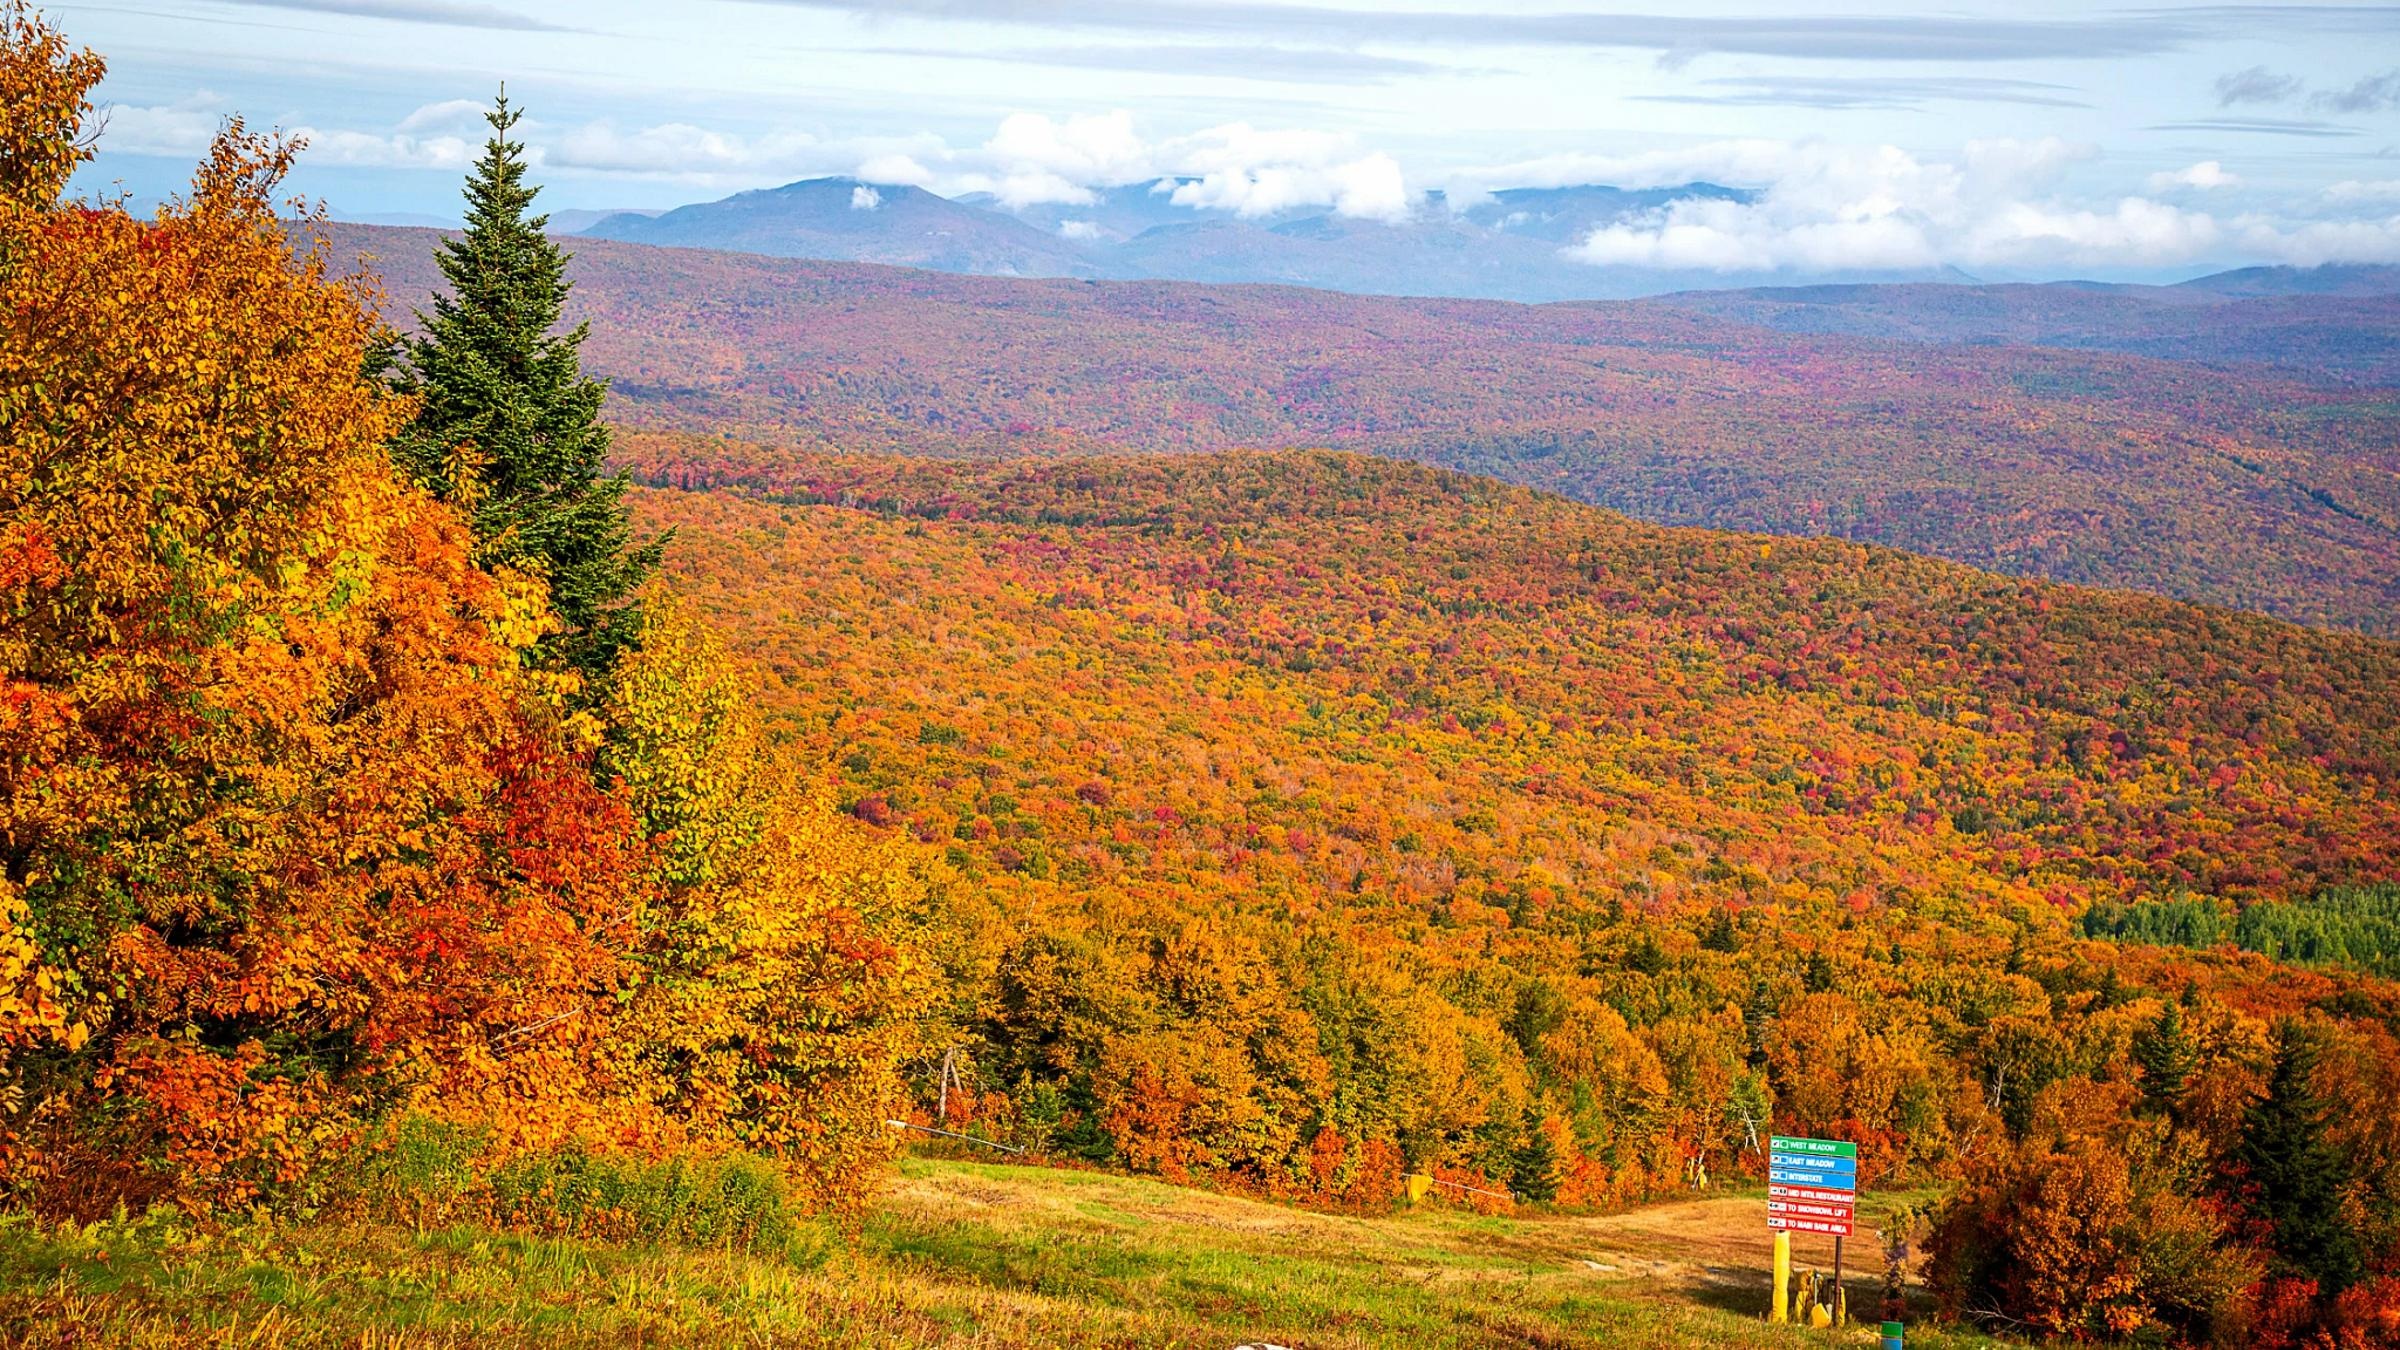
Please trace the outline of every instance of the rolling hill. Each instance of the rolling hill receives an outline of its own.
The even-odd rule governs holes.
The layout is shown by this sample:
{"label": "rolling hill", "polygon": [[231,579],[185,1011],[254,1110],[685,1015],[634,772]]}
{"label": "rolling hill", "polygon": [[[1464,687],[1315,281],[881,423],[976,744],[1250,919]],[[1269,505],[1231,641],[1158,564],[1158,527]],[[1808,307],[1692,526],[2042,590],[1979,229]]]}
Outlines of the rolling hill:
{"label": "rolling hill", "polygon": [[[572,317],[595,323],[586,359],[614,382],[613,416],[628,426],[689,431],[703,438],[626,443],[629,462],[656,482],[776,484],[789,446],[1001,457],[1331,445],[1487,473],[1663,522],[1857,538],[2025,575],[2142,589],[2381,633],[2400,631],[2400,403],[2376,389],[2327,388],[2266,371],[2054,348],[1962,346],[1779,332],[1648,302],[1536,306],[1470,301],[1406,301],[1295,289],[984,278],[581,240]],[[336,253],[367,258],[396,298],[432,292],[432,232],[337,226]]]}
{"label": "rolling hill", "polygon": [[1924,285],[1820,286],[1684,293],[1657,301],[1664,307],[1796,333],[1823,334],[1937,344],[2013,344],[2104,351],[2235,368],[2267,368],[2296,379],[2335,384],[2390,385],[2400,367],[2400,269],[2265,269],[2223,274],[2172,287],[2057,285]]}
{"label": "rolling hill", "polygon": [[[1878,1185],[1978,1176],[1993,1138],[2115,1137],[2133,1125],[2127,1040],[2177,997],[2212,1038],[2191,1119],[2229,1149],[2276,1017],[2310,1016],[2376,1064],[2400,988],[2363,972],[2279,966],[2253,954],[2086,941],[2072,916],[2194,898],[2301,912],[2330,887],[2400,881],[2400,644],[2132,595],[2023,581],[1861,545],[1669,529],[1489,480],[1356,456],[1309,453],[990,462],[832,456],[798,463],[782,496],[642,491],[640,521],[678,532],[670,579],[763,673],[762,709],[861,822],[946,856],[937,950],[947,992],[918,1079],[946,1081],[940,1121],[1040,1153],[1328,1206],[1382,1193],[1403,1155],[1451,1179],[1606,1206],[1681,1190],[1695,1157],[1722,1176],[1756,1168],[1749,1124],[1856,1140]],[[2390,1116],[2365,1107],[2340,1119],[2363,1139]]]}
{"label": "rolling hill", "polygon": [[[2400,874],[2400,645],[2134,595],[2015,580],[1890,550],[1650,526],[1543,493],[1351,454],[1233,455],[1005,462],[811,456],[766,500],[656,490],[640,496],[642,518],[678,530],[678,583],[775,674],[766,705],[851,768],[852,785],[943,840],[1005,793],[1063,870],[1123,870],[1075,840],[1166,807],[1171,825],[1134,852],[1169,874],[1271,821],[1316,839],[1285,858],[1241,848],[1217,865],[1251,895],[1301,895],[1367,867],[1367,892],[1435,900],[1478,875],[1500,895],[1541,855],[1572,864],[1587,891],[1835,901],[1854,892],[1936,906],[2060,905],[2196,891],[2251,899]],[[1438,885],[1382,847],[1384,830],[1416,829],[1422,854],[1452,860]],[[1647,852],[1647,837],[1681,831],[1707,843],[1664,863]],[[1194,742],[1233,758],[1195,777]],[[1245,796],[1244,778],[1287,785],[1262,799]],[[974,839],[981,856],[1008,846],[1006,830]],[[1108,789],[1098,804],[1075,795],[1088,778]]]}

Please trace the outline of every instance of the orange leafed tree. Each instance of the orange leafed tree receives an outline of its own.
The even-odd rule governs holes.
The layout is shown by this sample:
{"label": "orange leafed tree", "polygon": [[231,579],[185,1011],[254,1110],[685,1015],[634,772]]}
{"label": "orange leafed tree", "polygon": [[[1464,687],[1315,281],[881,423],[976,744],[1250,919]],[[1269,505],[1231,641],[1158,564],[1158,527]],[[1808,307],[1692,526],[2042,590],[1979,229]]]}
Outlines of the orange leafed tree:
{"label": "orange leafed tree", "polygon": [[[796,1080],[753,1066],[779,1093],[765,1127],[734,1129],[736,1109],[653,1081],[695,1033],[658,991],[679,947],[709,954],[691,966],[795,1026],[887,1024],[885,989],[906,965],[851,899],[863,887],[901,908],[909,874],[847,855],[825,808],[773,833],[772,871],[831,899],[781,910],[782,930],[725,937],[715,880],[680,865],[691,846],[616,777],[658,778],[638,753],[594,775],[591,718],[565,715],[556,686],[521,658],[555,624],[539,579],[478,569],[462,518],[397,476],[386,448],[410,408],[362,373],[377,329],[366,295],[331,274],[323,244],[296,250],[273,201],[297,147],[228,126],[183,198],[148,218],[64,198],[100,66],[19,5],[7,9],[0,68],[0,859],[0,1036],[6,1179],[72,1206],[185,1188],[238,1199],[290,1181],[394,1111],[423,1111],[471,1122],[512,1148],[579,1140],[634,1149],[810,1142],[809,1164],[845,1180],[874,1154],[868,1108],[845,1112],[834,1144],[813,1110],[825,1100],[890,1096],[888,1037],[860,1035]],[[684,690],[652,687],[666,720]]]}
{"label": "orange leafed tree", "polygon": [[9,1006],[12,1086],[37,1101],[18,1141],[35,1150],[89,1090],[121,1105],[112,1153],[242,1185],[290,1177],[371,1092],[439,1091],[448,1099],[590,1100],[576,1014],[612,989],[642,848],[623,806],[594,787],[518,678],[511,634],[541,624],[540,588],[477,571],[455,516],[398,482],[382,448],[406,409],[359,375],[374,323],[356,291],[330,278],[322,249],[295,255],[271,199],[295,148],[227,127],[183,199],[150,220],[58,198],[82,150],[77,118],[102,65],[12,10],[0,102],[8,111],[5,201],[0,201],[0,390],[6,613],[0,620],[0,833],[8,852],[4,909],[19,991]]}

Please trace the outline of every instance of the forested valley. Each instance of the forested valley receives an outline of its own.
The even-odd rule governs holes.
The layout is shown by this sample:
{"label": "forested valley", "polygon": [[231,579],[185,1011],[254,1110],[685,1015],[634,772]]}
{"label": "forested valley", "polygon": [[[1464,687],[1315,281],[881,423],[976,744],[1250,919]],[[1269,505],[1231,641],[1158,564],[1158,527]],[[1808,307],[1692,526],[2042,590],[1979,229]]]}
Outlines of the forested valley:
{"label": "forested valley", "polygon": [[[468,228],[425,244],[430,281],[388,294],[280,192],[300,147],[229,123],[183,197],[149,216],[65,193],[90,147],[100,61],[18,3],[0,21],[0,1336],[30,1344],[378,1343],[1200,1343],[1270,1331],[1307,1344],[1807,1344],[1743,1274],[1630,1293],[1585,1251],[1650,1205],[1755,1204],[1777,1134],[1854,1143],[1882,1288],[1854,1290],[1936,1346],[2010,1340],[2312,1348],[2400,1344],[2400,652],[2374,607],[2392,558],[2366,487],[2312,627],[2267,614],[1994,571],[1855,539],[1665,525],[1393,450],[1142,445],[1059,431],[1111,391],[1061,387],[1058,423],[981,438],[995,407],[927,383],[967,440],[799,397],[807,434],[776,437],[748,407],[701,431],[586,371],[587,348],[693,359],[679,337],[576,311],[504,98],[468,182]],[[2122,383],[2087,400],[2037,378],[2060,358],[2015,350],[1974,368],[2017,389],[1961,416],[2063,427],[2127,454],[2220,452],[2350,397],[2241,373],[2176,410],[2136,357],[2075,366]],[[1645,342],[1627,402],[1666,444],[1724,359]],[[1249,1247],[1288,1232],[1357,1245],[1301,1290]],[[2372,484],[2372,419],[2286,455]],[[2201,593],[2220,598],[2277,536],[2226,526]],[[1885,425],[1895,448],[1956,403],[1930,376]],[[2250,600],[2287,617],[2322,577],[2287,569]],[[1317,413],[1257,430],[1289,444]]]}

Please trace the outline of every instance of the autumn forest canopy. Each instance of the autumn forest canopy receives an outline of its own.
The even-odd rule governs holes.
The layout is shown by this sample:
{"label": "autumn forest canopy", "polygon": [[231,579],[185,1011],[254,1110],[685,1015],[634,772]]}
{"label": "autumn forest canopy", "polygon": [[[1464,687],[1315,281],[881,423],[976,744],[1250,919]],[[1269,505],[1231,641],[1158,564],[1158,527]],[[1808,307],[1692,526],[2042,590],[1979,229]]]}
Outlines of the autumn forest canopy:
{"label": "autumn forest canopy", "polygon": [[[1892,1304],[1957,1327],[2069,1342],[2337,1348],[2400,1345],[2400,680],[2389,401],[2353,385],[2126,355],[1800,338],[1668,308],[1558,311],[1170,286],[1004,283],[552,240],[507,102],[496,102],[457,234],[376,233],[376,270],[280,183],[303,146],[229,123],[183,196],[147,216],[66,189],[91,147],[100,60],[15,3],[0,12],[0,1237],[169,1215],[192,1248],[305,1224],[477,1225],[522,1236],[785,1254],[800,1224],[868,1222],[907,1135],[1322,1211],[1387,1215],[1427,1176],[1459,1204],[1572,1216],[1761,1185],[1770,1134],[1851,1140],[1895,1259]],[[0,1325],[61,1308],[0,1280]]]}

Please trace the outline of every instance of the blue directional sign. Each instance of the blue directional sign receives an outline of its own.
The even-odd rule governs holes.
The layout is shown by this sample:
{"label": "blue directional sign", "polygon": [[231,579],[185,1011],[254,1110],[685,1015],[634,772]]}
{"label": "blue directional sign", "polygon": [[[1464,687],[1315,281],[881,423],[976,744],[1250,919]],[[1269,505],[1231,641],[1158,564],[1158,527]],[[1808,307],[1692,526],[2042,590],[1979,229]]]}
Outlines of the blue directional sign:
{"label": "blue directional sign", "polygon": [[1771,1156],[1772,1166],[1783,1167],[1832,1174],[1856,1175],[1857,1163],[1854,1158],[1824,1157],[1784,1154],[1775,1154]]}
{"label": "blue directional sign", "polygon": [[1855,1191],[1858,1187],[1858,1172],[1818,1172],[1807,1167],[1773,1167],[1766,1167],[1766,1179],[1781,1187],[1818,1187],[1827,1191]]}
{"label": "blue directional sign", "polygon": [[1768,1180],[1772,1185],[1804,1187],[1826,1192],[1854,1192],[1857,1187],[1856,1147],[1851,1142],[1777,1136],[1771,1139]]}

